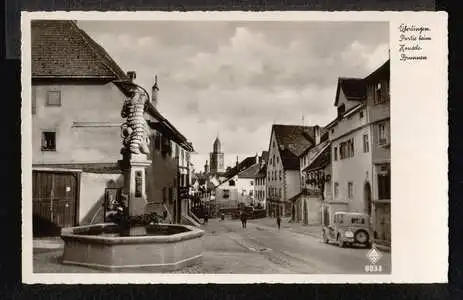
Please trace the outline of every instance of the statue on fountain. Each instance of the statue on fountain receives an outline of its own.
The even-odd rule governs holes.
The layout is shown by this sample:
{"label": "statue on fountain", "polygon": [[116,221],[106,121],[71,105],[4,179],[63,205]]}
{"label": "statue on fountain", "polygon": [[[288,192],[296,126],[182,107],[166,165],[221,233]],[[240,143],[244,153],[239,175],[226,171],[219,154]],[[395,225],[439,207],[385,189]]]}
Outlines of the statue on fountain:
{"label": "statue on fountain", "polygon": [[139,88],[134,86],[132,96],[125,100],[121,112],[121,117],[127,119],[121,126],[121,134],[123,147],[121,150],[121,154],[125,155],[132,154],[149,154],[148,139],[149,141],[148,134],[147,123],[144,117],[144,113],[148,102],[148,96]]}

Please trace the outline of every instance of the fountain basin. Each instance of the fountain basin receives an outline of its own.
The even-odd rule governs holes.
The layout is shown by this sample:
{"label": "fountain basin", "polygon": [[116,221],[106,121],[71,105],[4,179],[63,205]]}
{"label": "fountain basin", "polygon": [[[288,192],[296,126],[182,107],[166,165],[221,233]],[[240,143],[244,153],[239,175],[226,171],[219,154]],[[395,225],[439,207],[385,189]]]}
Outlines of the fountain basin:
{"label": "fountain basin", "polygon": [[159,272],[172,271],[201,263],[203,250],[203,239],[204,231],[193,226],[181,225],[159,224],[146,226],[146,235],[126,236],[120,233],[116,224],[112,223],[103,223],[93,225],[62,228],[61,237],[64,241],[64,248],[62,263],[84,266],[114,272],[135,272],[140,271]]}

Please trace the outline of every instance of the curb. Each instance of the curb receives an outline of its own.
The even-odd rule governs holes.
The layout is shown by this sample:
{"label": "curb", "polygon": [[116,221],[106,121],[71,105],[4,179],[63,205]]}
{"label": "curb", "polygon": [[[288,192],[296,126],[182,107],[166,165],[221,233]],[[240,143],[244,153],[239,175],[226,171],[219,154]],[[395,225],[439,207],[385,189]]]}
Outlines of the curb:
{"label": "curb", "polygon": [[[286,228],[282,227],[281,230],[282,231],[286,231],[292,233],[294,233],[306,236],[310,236],[316,238],[321,238],[320,234],[311,233],[307,232],[299,232],[291,228]],[[271,227],[266,225],[256,224],[256,228],[264,228],[268,230],[273,230],[271,229],[278,230],[276,227]]]}

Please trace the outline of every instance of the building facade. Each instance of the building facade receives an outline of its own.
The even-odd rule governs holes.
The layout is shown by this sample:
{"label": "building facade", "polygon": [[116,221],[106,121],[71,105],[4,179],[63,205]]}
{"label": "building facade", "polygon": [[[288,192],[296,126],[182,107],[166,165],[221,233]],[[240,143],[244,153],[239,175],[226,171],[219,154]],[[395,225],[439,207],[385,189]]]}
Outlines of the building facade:
{"label": "building facade", "polygon": [[293,220],[308,225],[319,225],[322,221],[322,206],[324,202],[330,199],[330,193],[325,192],[329,189],[331,172],[330,159],[330,144],[328,140],[328,132],[322,128],[316,128],[316,145],[303,152],[300,157],[300,166],[301,192],[294,202],[295,208],[295,215],[293,215]]}
{"label": "building facade", "polygon": [[374,222],[375,236],[376,242],[390,247],[391,241],[391,229],[390,225],[391,219],[390,211],[391,199],[391,191],[390,144],[391,140],[390,135],[390,62],[388,61],[366,78],[368,118],[370,123],[371,141],[372,169],[372,213]]}
{"label": "building facade", "polygon": [[[60,227],[103,222],[108,204],[117,198],[123,183],[122,173],[117,163],[121,156],[121,125],[124,121],[121,116],[121,109],[136,76],[135,72],[124,72],[110,56],[73,21],[39,20],[31,22],[32,87],[31,91],[33,183],[34,229],[54,226],[58,231]],[[186,183],[185,170],[192,146],[181,133],[158,112],[153,102],[149,102],[145,116],[149,129],[152,166],[147,168],[147,182],[148,210],[155,210],[161,213],[168,212],[170,222],[177,222],[181,213],[181,201],[177,201],[178,195],[178,184]],[[157,101],[157,94],[153,93],[151,100]]]}
{"label": "building facade", "polygon": [[255,175],[255,183],[254,187],[255,201],[255,206],[259,208],[267,209],[266,197],[266,180],[267,168],[268,152],[264,150],[259,158],[259,168]]}
{"label": "building facade", "polygon": [[272,127],[268,153],[267,174],[266,182],[267,196],[266,201],[269,216],[288,216],[292,215],[294,208],[290,200],[294,198],[301,191],[300,174],[299,155],[308,148],[314,145],[314,127],[307,126],[285,125],[273,125]]}
{"label": "building facade", "polygon": [[330,135],[331,147],[333,191],[333,200],[340,204],[344,204],[346,210],[352,212],[358,212],[371,214],[371,184],[372,180],[371,165],[371,157],[370,144],[371,136],[365,102],[366,96],[366,91],[364,82],[362,78],[339,78],[335,102],[338,112],[337,119],[327,126]]}
{"label": "building facade", "polygon": [[246,158],[230,171],[229,177],[215,187],[215,196],[216,206],[218,210],[221,209],[238,208],[239,204],[249,205],[254,204],[255,196],[255,175],[259,169],[258,156],[251,156]]}
{"label": "building facade", "polygon": [[328,205],[326,214],[330,215],[336,211],[342,210],[369,214],[374,232],[374,241],[390,247],[390,190],[390,102],[389,81],[390,68],[389,60],[365,78],[339,78],[335,102],[338,112],[337,118],[327,126],[331,144],[332,184],[333,196],[332,205]]}

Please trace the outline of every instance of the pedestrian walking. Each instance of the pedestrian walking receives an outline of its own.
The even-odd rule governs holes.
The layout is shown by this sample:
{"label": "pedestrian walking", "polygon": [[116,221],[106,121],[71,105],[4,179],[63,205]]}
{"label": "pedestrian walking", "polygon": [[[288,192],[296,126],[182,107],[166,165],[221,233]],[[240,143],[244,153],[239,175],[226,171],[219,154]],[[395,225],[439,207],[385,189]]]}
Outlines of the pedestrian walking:
{"label": "pedestrian walking", "polygon": [[207,224],[208,222],[208,215],[207,211],[204,215],[204,224]]}
{"label": "pedestrian walking", "polygon": [[242,224],[242,228],[245,228],[245,217],[243,212],[241,210],[240,215],[240,219]]}
{"label": "pedestrian walking", "polygon": [[280,230],[281,223],[281,219],[279,215],[278,215],[276,220],[277,222],[278,230]]}
{"label": "pedestrian walking", "polygon": [[246,213],[243,213],[243,222],[244,228],[247,228],[247,217]]}

